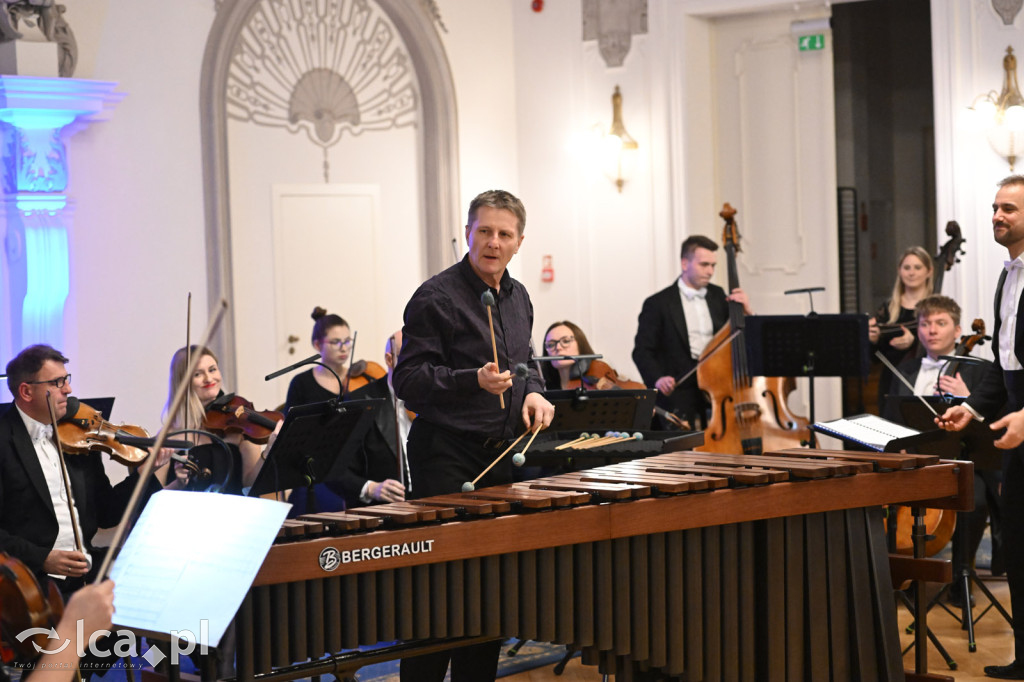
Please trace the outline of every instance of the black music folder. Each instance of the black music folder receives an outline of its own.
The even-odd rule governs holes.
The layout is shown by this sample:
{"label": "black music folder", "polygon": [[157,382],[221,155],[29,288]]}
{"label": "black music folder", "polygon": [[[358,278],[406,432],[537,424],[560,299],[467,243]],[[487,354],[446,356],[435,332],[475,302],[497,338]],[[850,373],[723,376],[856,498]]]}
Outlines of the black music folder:
{"label": "black music folder", "polygon": [[345,459],[353,448],[359,448],[367,431],[373,423],[376,410],[384,403],[384,398],[346,401],[330,400],[322,403],[294,406],[289,410],[284,423],[249,493],[254,496],[300,487],[307,487],[338,478]]}

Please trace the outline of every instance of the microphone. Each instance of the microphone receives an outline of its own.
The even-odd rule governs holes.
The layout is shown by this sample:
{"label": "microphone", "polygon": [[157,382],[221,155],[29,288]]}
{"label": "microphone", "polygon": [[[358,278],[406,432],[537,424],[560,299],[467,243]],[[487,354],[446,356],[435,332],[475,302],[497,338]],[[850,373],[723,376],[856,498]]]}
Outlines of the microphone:
{"label": "microphone", "polygon": [[[126,432],[118,430],[113,437],[119,442],[125,445],[138,448],[145,449],[152,447],[156,443],[157,438],[150,438],[133,436]],[[187,450],[194,446],[192,442],[185,440],[180,440],[166,439],[164,442],[164,447],[179,450]]]}
{"label": "microphone", "polygon": [[306,365],[317,361],[321,358],[319,354],[315,354],[305,359],[284,368],[271,373],[265,377],[265,381],[268,381]]}
{"label": "microphone", "polygon": [[65,414],[57,423],[64,423],[72,421],[79,409],[80,405],[79,399],[73,396],[68,396],[66,403],[66,410]]}
{"label": "microphone", "polygon": [[803,293],[811,293],[816,292],[825,291],[825,287],[821,286],[816,287],[812,287],[793,289],[784,291],[784,295],[789,295]]}

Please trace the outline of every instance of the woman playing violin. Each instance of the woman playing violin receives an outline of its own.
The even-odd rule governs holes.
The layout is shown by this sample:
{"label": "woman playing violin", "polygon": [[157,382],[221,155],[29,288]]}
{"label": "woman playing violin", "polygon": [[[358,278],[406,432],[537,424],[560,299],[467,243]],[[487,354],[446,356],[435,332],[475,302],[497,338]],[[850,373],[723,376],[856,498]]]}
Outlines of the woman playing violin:
{"label": "woman playing violin", "polygon": [[[558,360],[543,363],[542,372],[546,386],[550,389],[572,389],[580,387],[580,373],[582,369],[583,381],[588,389],[612,389],[616,388],[639,389],[646,388],[643,384],[623,379],[606,363],[599,360]],[[566,320],[553,323],[546,331],[544,339],[544,356],[566,356],[595,354],[584,332],[572,322]]]}
{"label": "woman playing violin", "polygon": [[344,319],[335,314],[329,314],[322,307],[316,307],[311,315],[315,322],[312,333],[312,345],[320,355],[324,366],[316,366],[295,376],[290,383],[286,400],[286,408],[296,405],[315,403],[337,398],[340,393],[337,375],[340,379],[346,393],[366,385],[370,381],[383,377],[387,371],[380,365],[371,361],[358,361],[350,364],[353,340],[349,325]]}
{"label": "woman playing violin", "polygon": [[[898,260],[897,275],[891,296],[878,310],[869,327],[869,339],[894,366],[917,356],[920,348],[916,334],[911,328],[916,322],[915,308],[919,301],[932,294],[934,269],[932,259],[928,252],[918,245],[907,249]],[[883,367],[879,382],[879,406],[884,398],[885,391],[892,381],[892,373]],[[879,325],[889,327],[884,331]]]}
{"label": "woman playing violin", "polygon": [[[210,349],[194,345],[188,349],[183,347],[176,351],[171,361],[168,399],[165,412],[187,369],[191,354],[201,354],[192,378],[191,387],[183,409],[175,418],[170,428],[175,431],[186,428],[202,430],[207,408],[214,400],[223,395],[223,382],[217,357]],[[212,484],[221,484],[228,468],[222,448],[205,437],[199,436],[199,445],[191,450],[190,455],[194,457],[203,475],[192,477],[188,468],[177,462],[175,466],[177,481],[169,483],[168,487],[180,487],[197,486],[203,489]],[[242,489],[252,485],[262,465],[261,446],[244,438],[241,433],[230,432],[223,435],[231,454],[231,475],[223,487],[226,492],[240,494]]]}

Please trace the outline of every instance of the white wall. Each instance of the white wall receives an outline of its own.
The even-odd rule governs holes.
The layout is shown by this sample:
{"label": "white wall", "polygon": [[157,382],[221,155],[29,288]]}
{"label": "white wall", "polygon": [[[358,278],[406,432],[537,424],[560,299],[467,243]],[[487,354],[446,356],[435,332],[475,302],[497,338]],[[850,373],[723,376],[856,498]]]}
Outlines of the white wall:
{"label": "white wall", "polygon": [[[1013,25],[1005,27],[988,0],[966,0],[951,3],[944,0],[933,0],[931,4],[933,65],[935,94],[937,219],[942,227],[948,219],[958,219],[967,241],[961,263],[947,275],[945,291],[961,303],[966,328],[974,317],[984,317],[991,333],[993,321],[992,301],[999,272],[1007,251],[993,241],[991,229],[991,204],[996,191],[995,183],[1010,173],[1008,163],[992,150],[982,135],[966,131],[963,126],[965,111],[978,95],[1002,88],[1003,74],[1002,60],[1008,45],[1017,53],[1024,51],[1024,13],[1018,14]],[[975,353],[991,358],[987,345]],[[1019,162],[1016,172],[1024,168]],[[946,239],[940,234],[940,243]]]}

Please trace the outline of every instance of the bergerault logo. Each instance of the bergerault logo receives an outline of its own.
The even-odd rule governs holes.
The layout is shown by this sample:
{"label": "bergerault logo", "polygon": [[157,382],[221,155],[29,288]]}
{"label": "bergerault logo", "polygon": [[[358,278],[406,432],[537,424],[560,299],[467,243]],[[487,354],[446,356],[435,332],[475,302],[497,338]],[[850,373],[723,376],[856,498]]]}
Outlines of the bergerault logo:
{"label": "bergerault logo", "polygon": [[376,560],[416,554],[422,554],[432,552],[434,539],[402,543],[386,544],[351,550],[339,550],[333,547],[327,547],[319,554],[319,563],[321,568],[328,572],[336,570],[342,564]]}

